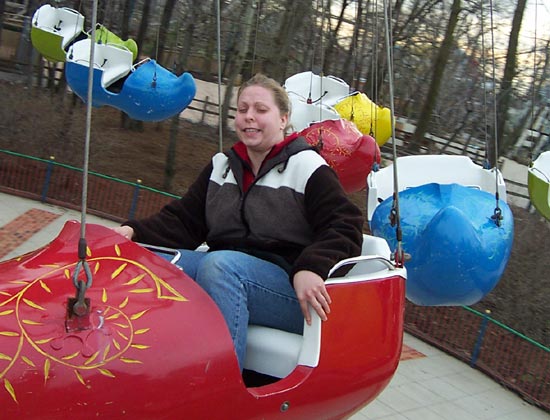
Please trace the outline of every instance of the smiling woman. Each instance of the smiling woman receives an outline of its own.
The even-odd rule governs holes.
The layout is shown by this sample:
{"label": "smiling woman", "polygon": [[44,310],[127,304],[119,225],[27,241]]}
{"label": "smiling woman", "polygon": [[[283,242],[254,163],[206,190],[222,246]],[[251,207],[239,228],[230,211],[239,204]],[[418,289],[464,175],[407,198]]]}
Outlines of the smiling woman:
{"label": "smiling woman", "polygon": [[289,120],[289,102],[284,91],[277,82],[262,75],[258,75],[241,85],[238,93],[237,110],[235,121],[235,127],[238,137],[246,149],[253,174],[257,175],[261,165],[265,158],[275,146],[284,140]]}
{"label": "smiling woman", "polygon": [[[301,334],[304,322],[311,324],[311,308],[323,321],[329,317],[331,300],[325,285],[331,267],[340,260],[361,255],[363,219],[360,209],[348,199],[335,173],[317,151],[296,133],[285,137],[289,116],[289,99],[283,87],[274,80],[259,74],[242,84],[238,92],[235,128],[239,141],[228,152],[216,154],[183,197],[167,205],[158,213],[146,219],[126,221],[117,231],[126,237],[147,244],[182,249],[182,258],[178,263],[215,301],[223,314],[231,334],[241,369],[245,361],[248,324],[257,324]],[[193,251],[204,242],[209,246],[209,253]]]}

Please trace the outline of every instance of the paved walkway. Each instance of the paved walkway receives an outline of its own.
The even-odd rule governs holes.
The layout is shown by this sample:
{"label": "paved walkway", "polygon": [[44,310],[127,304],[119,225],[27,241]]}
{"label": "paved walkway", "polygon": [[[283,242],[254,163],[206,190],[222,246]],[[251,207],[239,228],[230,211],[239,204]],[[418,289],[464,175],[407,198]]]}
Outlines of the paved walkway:
{"label": "paved walkway", "polygon": [[[397,372],[389,385],[376,400],[351,418],[353,420],[494,420],[550,420],[550,415],[524,401],[514,393],[507,390],[477,370],[405,333],[403,351]],[[7,260],[46,245],[57,235],[66,221],[71,220],[81,221],[81,213],[56,206],[46,205],[35,201],[0,193],[0,261]],[[86,222],[102,224],[108,226],[117,226],[114,222],[87,215]]]}

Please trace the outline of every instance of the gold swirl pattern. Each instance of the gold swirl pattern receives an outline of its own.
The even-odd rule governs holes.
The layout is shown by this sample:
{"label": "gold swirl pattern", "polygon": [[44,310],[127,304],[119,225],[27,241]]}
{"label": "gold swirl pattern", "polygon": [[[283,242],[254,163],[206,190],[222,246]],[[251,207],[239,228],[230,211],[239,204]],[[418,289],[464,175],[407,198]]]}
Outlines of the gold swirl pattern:
{"label": "gold swirl pattern", "polygon": [[85,372],[96,372],[108,378],[117,377],[109,367],[114,362],[129,365],[139,365],[143,363],[140,357],[141,352],[149,350],[152,346],[146,339],[152,328],[147,324],[147,317],[151,311],[165,303],[186,302],[186,298],[146,266],[134,260],[123,257],[119,246],[115,244],[113,256],[93,257],[91,250],[87,249],[87,261],[93,274],[94,283],[86,293],[92,303],[89,314],[82,319],[70,320],[67,311],[67,303],[55,298],[60,295],[65,300],[73,289],[72,278],[77,262],[66,265],[47,264],[41,265],[48,270],[31,281],[13,279],[7,282],[13,288],[0,291],[0,380],[12,401],[19,405],[17,383],[25,375],[41,373],[45,385],[52,379],[53,369],[72,369],[76,383],[89,387],[90,378]]}

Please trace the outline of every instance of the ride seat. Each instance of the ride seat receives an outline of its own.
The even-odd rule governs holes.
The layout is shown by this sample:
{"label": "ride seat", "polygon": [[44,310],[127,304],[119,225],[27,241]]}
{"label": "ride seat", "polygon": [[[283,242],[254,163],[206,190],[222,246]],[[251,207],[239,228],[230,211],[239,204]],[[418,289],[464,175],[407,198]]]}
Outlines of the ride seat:
{"label": "ride seat", "polygon": [[[314,367],[318,366],[321,349],[321,327],[322,321],[316,312],[310,307],[312,318],[311,326],[304,321],[303,335],[259,325],[248,325],[247,350],[243,368],[276,378],[283,378],[287,376],[299,365]],[[340,261],[330,271],[326,284],[336,283],[344,281],[348,282],[361,281],[378,278],[378,273],[386,270],[390,267],[391,251],[385,239],[368,235],[363,235],[363,240],[361,256]],[[180,257],[178,251],[166,248],[140,244],[153,251],[169,255],[168,260],[175,264]],[[353,266],[344,277],[331,277],[340,267],[353,264]],[[208,249],[207,245],[202,245],[196,249],[205,253]]]}
{"label": "ride seat", "polygon": [[296,131],[300,131],[308,127],[314,123],[327,120],[338,120],[342,118],[333,107],[328,105],[318,103],[314,104],[310,104],[298,94],[289,91],[288,95],[291,103],[292,114],[291,112],[291,124]]}
{"label": "ride seat", "polygon": [[[283,378],[289,375],[297,365],[316,367],[319,361],[321,346],[321,320],[315,311],[311,307],[312,325],[307,325],[304,321],[304,328],[303,335],[288,332],[263,326],[249,325],[248,330],[246,359],[245,357],[244,368],[250,370],[277,378]],[[367,235],[363,235],[362,256],[342,261],[333,267],[326,282],[328,284],[343,281],[365,280],[372,277],[376,278],[376,273],[388,269],[388,262],[391,257],[391,251],[386,241],[382,238]],[[331,274],[347,262],[355,264],[351,270],[342,278],[331,278]]]}
{"label": "ride seat", "polygon": [[70,42],[71,42],[82,32],[84,23],[84,16],[77,11],[66,7],[56,8],[47,4],[39,8],[33,17],[33,26],[39,29],[56,34],[62,38],[61,46],[64,50]]}
{"label": "ride seat", "polygon": [[341,79],[331,75],[325,76],[320,76],[315,74],[310,71],[300,73],[296,74],[286,79],[284,86],[288,93],[293,93],[298,95],[304,100],[310,98],[316,104],[321,103],[326,105],[333,106],[343,98],[349,95],[350,91],[349,85]]}
{"label": "ride seat", "polygon": [[[115,44],[102,44],[96,43],[94,53],[94,68],[102,70],[101,84],[103,88],[107,88],[112,84],[128,75],[132,69],[133,57],[133,53],[124,46]],[[68,59],[73,62],[89,66],[90,58],[90,44],[93,41],[89,38],[76,42],[70,49],[68,55]]]}
{"label": "ride seat", "polygon": [[[397,172],[400,183],[400,191],[430,183],[445,184],[455,183],[468,187],[494,193],[496,187],[499,193],[499,198],[506,202],[507,195],[505,182],[501,172],[493,169],[485,169],[481,166],[474,163],[468,156],[450,155],[416,155],[412,156],[405,156],[397,158]],[[372,221],[372,216],[378,204],[393,194],[394,190],[394,175],[390,165],[379,171],[371,172],[367,178],[367,219]]]}
{"label": "ride seat", "polygon": [[247,348],[244,369],[250,370],[277,378],[283,378],[292,372],[297,365],[303,365],[313,367],[317,366],[319,360],[321,339],[321,320],[315,311],[311,310],[312,316],[312,322],[311,326],[304,323],[303,335],[288,332],[264,326],[248,325]]}

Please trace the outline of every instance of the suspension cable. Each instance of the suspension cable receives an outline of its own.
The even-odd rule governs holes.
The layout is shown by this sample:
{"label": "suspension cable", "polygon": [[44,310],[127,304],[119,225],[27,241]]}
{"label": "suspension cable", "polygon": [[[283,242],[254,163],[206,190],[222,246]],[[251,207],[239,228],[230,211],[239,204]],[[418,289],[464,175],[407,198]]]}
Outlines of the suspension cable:
{"label": "suspension cable", "polygon": [[394,256],[396,265],[400,267],[404,265],[404,255],[402,247],[402,233],[400,221],[399,200],[399,191],[397,165],[397,150],[395,138],[395,127],[393,115],[395,115],[394,102],[393,58],[391,47],[392,43],[391,37],[392,37],[390,18],[391,19],[390,6],[387,0],[384,1],[385,41],[386,45],[388,72],[389,88],[389,99],[391,114],[390,123],[391,121],[391,132],[393,155],[393,175],[394,181],[393,204],[390,217],[392,218],[392,225],[395,224],[396,228],[396,237],[397,245]]}
{"label": "suspension cable", "polygon": [[[378,7],[378,2],[376,1],[374,5],[374,26],[372,38],[372,64],[371,69],[372,75],[370,99],[371,97],[370,110],[370,120],[369,135],[374,136],[375,129],[373,129],[375,119],[377,111],[375,103],[378,103],[378,96],[379,94],[378,89],[379,77],[378,68],[379,64],[378,45],[379,41],[378,36],[379,30]],[[393,43],[391,41],[389,53],[392,51],[391,46]],[[390,15],[389,14],[391,20],[391,13]],[[389,5],[390,9],[391,5]]]}
{"label": "suspension cable", "polygon": [[533,134],[533,130],[535,123],[535,112],[536,94],[535,90],[537,75],[537,32],[538,10],[538,3],[539,2],[535,1],[535,12],[534,10],[535,18],[534,36],[533,59],[533,79],[531,93],[532,96],[531,101],[531,108],[529,138],[530,143],[529,156],[530,161],[532,162],[534,158],[535,140]]}
{"label": "suspension cable", "polygon": [[256,20],[255,34],[254,41],[253,53],[251,65],[251,74],[254,75],[255,73],[255,62],[256,60],[257,42],[259,30],[259,26],[261,7],[261,0],[258,0],[256,4],[257,9]]}
{"label": "suspension cable", "polygon": [[486,58],[485,35],[485,19],[483,3],[482,1],[480,5],[481,15],[481,55],[482,69],[483,91],[484,105],[483,109],[484,113],[484,129],[485,159],[484,166],[488,168],[489,166],[488,146],[489,142],[488,129],[488,116],[487,109],[488,97],[487,93]]}
{"label": "suspension cable", "polygon": [[493,4],[491,0],[489,1],[490,11],[490,19],[491,25],[490,29],[491,37],[492,67],[493,106],[494,126],[494,165],[492,170],[495,176],[495,202],[496,202],[493,216],[491,217],[497,226],[501,226],[502,212],[499,206],[499,196],[498,183],[499,179],[498,160],[498,149],[499,145],[498,138],[497,105],[496,88],[495,64],[494,39]]}
{"label": "suspension cable", "polygon": [[160,28],[160,22],[157,27],[156,37],[155,48],[155,54],[156,62],[157,62],[154,67],[153,78],[151,84],[152,88],[156,88],[157,78],[157,67],[159,59],[159,48]]}
{"label": "suspension cable", "polygon": [[[357,52],[358,49],[359,27],[356,27],[353,34],[351,48],[352,48],[353,60],[351,81],[353,86],[351,87],[355,90],[358,86],[359,82],[359,78],[357,69],[358,65]],[[350,115],[349,120],[355,123],[355,102],[354,97],[351,97],[350,108]],[[360,0],[356,3],[355,10],[355,19],[356,25],[361,22],[359,12],[360,14],[359,5]]]}
{"label": "suspension cable", "polygon": [[[88,83],[86,107],[86,126],[83,171],[81,210],[80,238],[78,244],[78,256],[79,260],[76,266],[73,278],[73,283],[76,289],[76,300],[71,309],[73,315],[82,316],[88,313],[89,309],[88,305],[86,304],[85,293],[92,283],[92,275],[87,261],[86,220],[88,192],[89,152],[90,146],[93,90],[93,83],[95,52],[95,35],[97,19],[97,6],[98,0],[93,1],[92,15],[90,55],[88,74]],[[86,277],[86,281],[80,281],[78,277],[81,269],[83,269]]]}
{"label": "suspension cable", "polygon": [[221,88],[222,78],[221,71],[222,73],[221,64],[221,5],[219,0],[216,0],[216,16],[217,38],[217,60],[218,82],[218,144],[219,152],[223,152],[223,136],[222,113],[222,99]]}
{"label": "suspension cable", "polygon": [[494,37],[493,5],[492,0],[489,0],[490,14],[490,27],[491,41],[492,73],[492,81],[493,103],[494,131],[493,129],[494,135],[495,159],[494,166],[497,167],[498,143],[498,137],[500,133],[498,133],[497,110],[496,85],[496,77],[495,72],[496,64],[495,62]]}
{"label": "suspension cable", "polygon": [[[323,120],[322,113],[323,82],[324,72],[324,59],[325,55],[324,46],[324,29],[326,14],[325,4],[323,0],[321,0],[322,10],[321,8],[322,18],[321,24],[320,45],[320,68],[321,70],[319,76],[319,92],[320,98],[316,99],[321,102],[319,102],[319,121]],[[319,133],[320,137],[319,141],[322,146],[322,133],[321,129]],[[327,30],[330,30],[330,22],[327,22]],[[326,20],[330,19],[330,17]]]}

